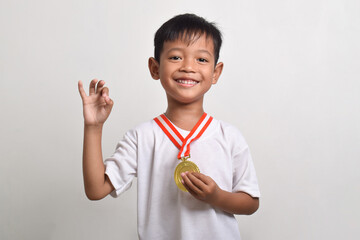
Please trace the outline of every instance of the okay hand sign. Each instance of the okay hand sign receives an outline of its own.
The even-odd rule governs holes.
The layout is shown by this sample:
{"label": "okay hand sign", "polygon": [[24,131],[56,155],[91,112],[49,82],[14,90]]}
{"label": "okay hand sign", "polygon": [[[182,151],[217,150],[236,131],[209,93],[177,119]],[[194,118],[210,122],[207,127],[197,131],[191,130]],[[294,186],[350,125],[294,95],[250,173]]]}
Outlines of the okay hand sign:
{"label": "okay hand sign", "polygon": [[82,98],[83,106],[84,123],[88,126],[101,126],[106,120],[110,114],[111,110],[113,106],[113,101],[109,97],[109,89],[106,87],[104,87],[106,81],[94,79],[90,82],[89,89],[89,96],[87,96],[85,91],[83,87],[83,84],[80,80],[78,83],[78,87],[81,98]]}

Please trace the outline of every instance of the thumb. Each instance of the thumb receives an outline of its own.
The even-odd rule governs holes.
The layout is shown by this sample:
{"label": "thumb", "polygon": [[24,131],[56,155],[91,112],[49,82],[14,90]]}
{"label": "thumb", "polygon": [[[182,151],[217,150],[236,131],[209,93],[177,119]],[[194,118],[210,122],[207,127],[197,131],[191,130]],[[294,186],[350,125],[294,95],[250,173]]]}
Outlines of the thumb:
{"label": "thumb", "polygon": [[114,104],[113,100],[111,99],[107,96],[105,96],[105,100],[106,104],[105,109],[110,112]]}
{"label": "thumb", "polygon": [[105,100],[106,104],[112,107],[114,103],[113,101],[110,97],[106,96],[105,95]]}
{"label": "thumb", "polygon": [[104,87],[101,92],[102,96],[104,99],[106,103],[106,104],[111,106],[113,105],[113,101],[110,99],[109,94],[109,89],[106,87]]}

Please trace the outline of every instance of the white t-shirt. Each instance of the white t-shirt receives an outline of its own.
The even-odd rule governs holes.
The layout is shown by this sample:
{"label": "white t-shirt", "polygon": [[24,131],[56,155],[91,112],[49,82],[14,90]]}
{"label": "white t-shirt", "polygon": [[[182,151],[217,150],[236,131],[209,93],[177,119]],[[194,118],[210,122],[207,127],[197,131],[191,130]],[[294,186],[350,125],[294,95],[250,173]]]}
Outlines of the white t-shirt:
{"label": "white t-shirt", "polygon": [[[180,162],[177,158],[179,150],[157,124],[154,120],[144,123],[129,131],[125,134],[124,139],[119,142],[113,155],[105,160],[106,172],[115,189],[111,194],[115,198],[130,187],[134,177],[138,177],[138,233],[140,239],[154,239],[158,240],[181,239],[191,240],[206,239],[240,239],[238,224],[234,216],[201,201],[196,199],[187,192],[180,191],[174,180],[174,170]],[[199,167],[200,172],[211,177],[221,189],[231,192],[243,191],[254,197],[260,197],[257,179],[254,167],[247,144],[239,131],[234,127],[224,122],[214,119],[202,136],[191,144],[191,160]],[[176,129],[185,137],[189,132],[178,128]]]}

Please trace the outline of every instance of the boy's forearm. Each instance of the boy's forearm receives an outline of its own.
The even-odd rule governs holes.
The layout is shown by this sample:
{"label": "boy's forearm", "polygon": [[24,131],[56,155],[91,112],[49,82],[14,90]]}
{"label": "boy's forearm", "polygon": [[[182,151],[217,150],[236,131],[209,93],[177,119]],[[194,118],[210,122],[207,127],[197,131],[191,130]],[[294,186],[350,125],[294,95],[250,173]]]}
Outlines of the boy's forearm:
{"label": "boy's forearm", "polygon": [[93,200],[100,199],[106,196],[111,190],[107,189],[106,182],[105,167],[103,161],[101,144],[102,132],[102,125],[96,126],[86,126],[85,124],[84,131],[83,159],[83,172],[85,192],[88,198]]}
{"label": "boy's forearm", "polygon": [[217,207],[221,209],[226,212],[233,214],[250,215],[256,212],[259,206],[259,200],[258,198],[254,198],[247,194],[243,192],[239,192],[235,193],[225,191],[220,189],[218,195],[215,200],[211,204],[215,207]]}

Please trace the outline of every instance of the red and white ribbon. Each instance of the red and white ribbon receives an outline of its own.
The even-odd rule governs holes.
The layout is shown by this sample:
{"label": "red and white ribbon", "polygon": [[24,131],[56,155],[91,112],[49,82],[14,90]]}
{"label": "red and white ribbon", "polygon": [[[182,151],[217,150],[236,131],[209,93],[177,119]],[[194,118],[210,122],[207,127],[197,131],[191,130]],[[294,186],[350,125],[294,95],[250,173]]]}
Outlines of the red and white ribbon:
{"label": "red and white ribbon", "polygon": [[190,157],[190,144],[197,139],[199,139],[204,132],[210,124],[213,119],[212,117],[205,113],[204,113],[200,119],[193,128],[188,135],[184,139],[182,136],[177,130],[174,126],[164,114],[154,118],[155,121],[164,132],[179,150],[178,159],[182,159]]}

